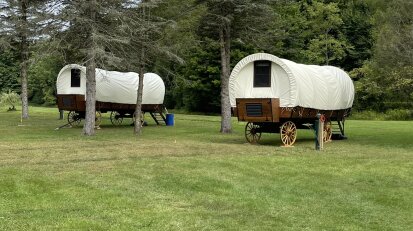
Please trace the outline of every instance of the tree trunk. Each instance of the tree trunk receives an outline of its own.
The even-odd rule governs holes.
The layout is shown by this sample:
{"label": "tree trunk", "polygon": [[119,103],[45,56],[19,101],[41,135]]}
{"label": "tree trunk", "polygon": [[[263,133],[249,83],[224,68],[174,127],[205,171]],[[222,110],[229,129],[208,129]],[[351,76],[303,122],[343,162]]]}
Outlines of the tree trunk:
{"label": "tree trunk", "polygon": [[21,90],[22,112],[22,119],[29,119],[28,102],[28,77],[27,75],[28,71],[29,51],[27,37],[28,29],[27,14],[28,0],[20,0],[21,17],[20,24],[20,44],[21,68],[20,72],[21,78]]}
{"label": "tree trunk", "polygon": [[[86,73],[86,108],[85,121],[83,129],[83,135],[91,136],[95,134],[95,130],[96,106],[96,74],[95,67],[96,69],[95,56],[95,43],[93,38],[95,29],[92,23],[89,36],[90,41],[87,58]],[[90,18],[93,23],[96,19],[96,4],[95,0],[89,0],[90,14]]]}
{"label": "tree trunk", "polygon": [[[86,74],[86,108],[85,121],[83,129],[83,134],[89,136],[95,135],[95,131],[96,105],[96,81],[95,76],[96,74],[95,67],[96,69],[95,58],[94,56],[91,57],[89,57],[89,59],[87,63]],[[89,56],[93,55],[94,50],[90,50],[89,53],[88,57]]]}
{"label": "tree trunk", "polygon": [[220,40],[221,62],[221,126],[220,133],[232,133],[231,120],[231,108],[229,96],[229,88],[230,66],[230,37],[231,39],[230,30],[230,26],[227,22],[220,31]]}
{"label": "tree trunk", "polygon": [[142,132],[142,123],[141,119],[142,115],[142,100],[143,90],[144,70],[145,66],[144,59],[145,51],[144,53],[144,48],[142,48],[141,53],[141,55],[139,67],[139,83],[137,93],[137,102],[135,110],[134,125],[134,134],[139,136]]}

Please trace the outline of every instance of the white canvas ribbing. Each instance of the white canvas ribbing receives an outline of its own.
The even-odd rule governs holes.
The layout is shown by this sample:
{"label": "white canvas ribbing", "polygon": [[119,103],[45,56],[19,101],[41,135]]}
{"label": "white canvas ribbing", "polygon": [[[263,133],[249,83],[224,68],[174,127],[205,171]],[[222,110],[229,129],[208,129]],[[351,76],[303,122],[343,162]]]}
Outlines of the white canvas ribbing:
{"label": "white canvas ribbing", "polygon": [[[132,72],[126,72],[108,71],[96,68],[96,100],[102,102],[106,102],[128,104],[136,104],[139,79],[139,74]],[[74,94],[85,95],[86,91],[86,67],[75,64],[70,64],[62,68],[57,78],[56,84],[57,94]],[[157,74],[151,73],[144,73],[142,104],[162,104],[164,100],[165,90],[164,82]],[[78,69],[81,71],[80,78],[80,87],[71,87],[71,69]]]}
{"label": "white canvas ribbing", "polygon": [[[237,85],[236,87],[237,82],[237,78],[242,70],[249,64],[253,65],[254,61],[267,60],[272,62],[283,68],[288,78],[290,88],[289,89],[287,98],[289,98],[288,102],[293,102],[296,95],[296,88],[295,79],[293,75],[288,66],[283,63],[281,59],[273,55],[265,53],[257,53],[248,56],[244,58],[240,61],[237,64],[233,69],[231,73],[229,82],[230,92],[230,102],[232,107],[236,107],[235,96]],[[253,81],[253,76],[251,75],[250,81]],[[275,76],[275,73],[271,73],[271,76]],[[260,97],[255,97],[251,96],[250,98],[258,98]],[[239,98],[249,98],[247,97],[236,97]],[[271,68],[272,72],[274,72],[274,68]],[[286,107],[292,106],[294,105],[286,105]],[[250,82],[251,88],[252,86],[252,82]],[[272,88],[274,86],[276,84],[272,84]]]}
{"label": "white canvas ribbing", "polygon": [[[344,109],[352,107],[354,96],[354,86],[349,76],[342,70],[338,68],[330,66],[322,66],[298,64],[289,60],[281,59],[273,55],[264,53],[256,53],[248,56],[241,60],[234,68],[231,74],[229,82],[229,90],[231,106],[236,107],[235,98],[280,98],[280,106],[285,107],[293,107],[298,106],[323,110],[333,110]],[[271,61],[271,87],[253,87],[254,71],[254,61],[264,60]]]}

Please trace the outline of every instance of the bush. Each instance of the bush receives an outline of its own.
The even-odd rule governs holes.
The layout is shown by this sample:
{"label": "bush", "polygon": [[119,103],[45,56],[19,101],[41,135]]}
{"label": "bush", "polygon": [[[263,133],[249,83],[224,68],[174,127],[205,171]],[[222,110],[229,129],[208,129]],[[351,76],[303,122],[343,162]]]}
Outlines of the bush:
{"label": "bush", "polygon": [[19,103],[20,99],[20,96],[16,93],[14,91],[8,90],[8,92],[4,92],[1,94],[0,101],[0,105],[4,105],[9,106],[8,111],[14,111],[16,110],[15,106]]}
{"label": "bush", "polygon": [[413,110],[405,109],[391,109],[389,110],[388,110],[384,113],[369,110],[361,111],[353,111],[351,115],[351,119],[362,120],[382,120],[380,121],[387,120],[396,120],[400,121],[413,120]]}
{"label": "bush", "polygon": [[413,118],[413,110],[403,109],[390,109],[392,110],[387,110],[385,114],[385,120],[396,120],[400,121],[407,120],[412,120]]}

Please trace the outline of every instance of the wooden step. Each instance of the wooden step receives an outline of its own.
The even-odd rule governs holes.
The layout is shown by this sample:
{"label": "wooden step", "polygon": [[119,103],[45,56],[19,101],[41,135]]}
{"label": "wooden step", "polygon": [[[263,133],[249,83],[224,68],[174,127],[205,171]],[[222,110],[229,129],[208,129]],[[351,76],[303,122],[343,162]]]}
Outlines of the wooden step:
{"label": "wooden step", "polygon": [[157,125],[166,125],[166,118],[163,113],[155,112],[150,112],[151,117],[153,118]]}
{"label": "wooden step", "polygon": [[342,121],[336,121],[332,122],[332,139],[334,140],[338,140],[347,139],[347,138],[344,133],[344,122]]}

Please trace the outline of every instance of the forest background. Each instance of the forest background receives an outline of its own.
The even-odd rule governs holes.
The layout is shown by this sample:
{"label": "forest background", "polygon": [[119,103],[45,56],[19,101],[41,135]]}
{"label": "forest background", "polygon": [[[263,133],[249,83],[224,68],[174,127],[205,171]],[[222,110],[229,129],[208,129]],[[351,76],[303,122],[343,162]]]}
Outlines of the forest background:
{"label": "forest background", "polygon": [[[413,119],[413,34],[413,0],[290,0],[264,1],[238,1],[250,4],[265,4],[271,11],[264,17],[251,19],[249,23],[233,24],[232,31],[241,31],[241,27],[245,25],[252,29],[247,33],[231,36],[231,68],[245,56],[258,52],[265,52],[300,63],[338,66],[350,73],[356,88],[355,110],[383,112],[403,115],[403,119]],[[151,17],[161,19],[162,26],[156,27],[157,31],[152,40],[151,46],[168,51],[163,54],[147,54],[153,56],[145,69],[149,72],[157,73],[164,79],[167,91],[165,98],[166,107],[193,112],[220,113],[220,78],[221,68],[220,45],[218,37],[212,35],[214,31],[208,21],[209,11],[207,2],[213,4],[214,0],[207,1],[195,0],[168,0],[158,2],[150,11]],[[42,105],[56,105],[55,83],[58,72],[64,65],[72,63],[86,64],[76,38],[80,34],[75,22],[66,22],[63,27],[50,29],[45,34],[28,38],[29,48],[28,97],[31,104]],[[21,94],[21,56],[17,40],[11,36],[3,36],[0,40],[0,92],[12,91]],[[127,67],[111,62],[98,62],[98,67],[110,70],[128,71]],[[112,22],[113,32],[122,26]],[[73,42],[62,43],[64,38]],[[246,14],[244,20],[248,21],[250,15]],[[2,20],[2,28],[8,25]],[[115,43],[122,39],[112,38]],[[126,57],[133,59],[133,53]],[[107,27],[108,35],[112,28]],[[128,52],[123,49],[118,52]],[[52,22],[51,18],[45,22]]]}

